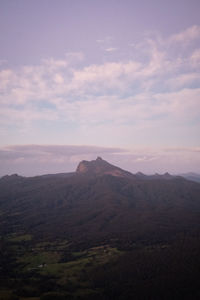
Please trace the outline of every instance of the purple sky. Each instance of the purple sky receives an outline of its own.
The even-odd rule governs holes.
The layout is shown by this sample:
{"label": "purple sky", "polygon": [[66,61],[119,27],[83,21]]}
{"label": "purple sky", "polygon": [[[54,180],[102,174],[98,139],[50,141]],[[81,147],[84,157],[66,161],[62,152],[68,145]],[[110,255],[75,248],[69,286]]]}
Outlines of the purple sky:
{"label": "purple sky", "polygon": [[70,0],[49,0],[35,1],[19,0],[14,1],[8,0],[0,0],[0,26],[1,30],[0,41],[0,51],[1,59],[6,59],[9,66],[20,66],[26,64],[38,64],[41,60],[49,57],[60,58],[67,52],[83,52],[89,64],[98,61],[102,61],[102,57],[95,41],[99,39],[104,39],[109,36],[113,38],[113,43],[127,52],[128,44],[140,41],[144,37],[153,32],[159,34],[165,37],[184,30],[191,26],[199,24],[199,15],[200,5],[199,0],[171,0],[167,1],[161,0],[103,0],[99,1],[87,0]]}
{"label": "purple sky", "polygon": [[72,0],[41,0],[28,1],[22,0],[0,0],[0,175],[16,172],[26,175],[42,174],[47,172],[72,171],[81,158],[94,159],[98,154],[131,171],[156,172],[184,172],[191,171],[200,172],[200,20],[199,16],[200,0],[175,0],[171,1],[153,0],[114,0]]}

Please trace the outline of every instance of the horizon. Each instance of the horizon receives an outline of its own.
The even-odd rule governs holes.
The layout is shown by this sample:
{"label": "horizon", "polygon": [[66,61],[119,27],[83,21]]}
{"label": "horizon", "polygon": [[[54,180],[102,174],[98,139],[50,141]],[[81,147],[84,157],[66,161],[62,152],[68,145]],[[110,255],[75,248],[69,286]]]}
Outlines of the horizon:
{"label": "horizon", "polygon": [[90,160],[99,155],[109,162],[133,173],[141,172],[147,174],[162,173],[179,174],[191,172],[200,174],[200,45],[200,2],[195,0],[178,0],[165,2],[156,0],[126,1],[103,0],[94,2],[90,0],[80,1],[61,0],[57,1],[37,0],[31,2],[23,0],[13,1],[1,0],[0,5],[0,134],[0,176],[8,175],[16,173],[25,176],[67,172],[74,170],[78,162],[84,159]]}
{"label": "horizon", "polygon": [[[75,171],[80,161],[85,160],[90,161],[100,157],[110,163],[134,174],[140,172],[149,175],[157,173],[161,174],[168,173],[175,175],[187,173],[193,173],[200,174],[199,164],[196,164],[199,158],[199,148],[188,149],[186,148],[177,148],[153,149],[141,148],[129,150],[120,148],[111,148],[93,146],[57,145],[19,145],[17,146],[8,146],[0,149],[0,161],[1,163],[0,176],[16,174],[27,177],[32,176],[36,176],[48,174],[64,173],[73,172]],[[167,164],[169,168],[165,168]]]}

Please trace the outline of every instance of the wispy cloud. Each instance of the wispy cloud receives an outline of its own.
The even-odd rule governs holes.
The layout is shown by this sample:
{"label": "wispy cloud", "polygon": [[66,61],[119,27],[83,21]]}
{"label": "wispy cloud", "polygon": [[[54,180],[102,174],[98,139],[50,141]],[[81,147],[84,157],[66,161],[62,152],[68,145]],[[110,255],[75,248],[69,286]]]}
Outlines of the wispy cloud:
{"label": "wispy cloud", "polygon": [[200,64],[200,48],[198,49],[197,49],[192,53],[191,58],[191,63],[192,61],[194,68],[196,66],[198,68]]}
{"label": "wispy cloud", "polygon": [[111,48],[106,48],[105,51],[110,52],[118,51],[117,50],[117,48],[113,47],[109,47]]}
{"label": "wispy cloud", "polygon": [[115,39],[111,36],[106,36],[106,37],[101,39],[97,39],[96,42],[102,44],[103,43],[107,43],[107,44],[114,40]]}
{"label": "wispy cloud", "polygon": [[175,42],[183,44],[187,44],[194,40],[199,39],[200,37],[200,26],[196,25],[190,27],[183,31],[179,33],[173,35],[169,38],[169,42],[173,43]]}

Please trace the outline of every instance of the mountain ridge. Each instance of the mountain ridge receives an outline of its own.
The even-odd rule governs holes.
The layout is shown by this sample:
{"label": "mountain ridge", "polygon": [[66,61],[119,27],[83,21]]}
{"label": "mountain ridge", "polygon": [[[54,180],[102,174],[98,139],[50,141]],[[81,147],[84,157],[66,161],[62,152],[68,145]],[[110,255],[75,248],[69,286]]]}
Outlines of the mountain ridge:
{"label": "mountain ridge", "polygon": [[[156,224],[160,224],[162,215],[167,228],[172,226],[169,220],[181,228],[185,222],[182,215],[187,219],[192,217],[186,217],[192,211],[193,218],[196,220],[200,204],[198,199],[198,194],[200,190],[200,185],[180,177],[175,177],[168,174],[147,176],[141,173],[135,175],[121,169],[108,163],[100,158],[90,162],[84,161],[80,162],[75,173],[56,174],[30,177],[23,177],[16,175],[6,176],[0,180],[0,209],[4,212],[0,217],[6,226],[4,228],[6,232],[10,230],[10,226],[7,222],[6,214],[10,214],[14,215],[12,223],[19,227],[28,228],[33,234],[43,232],[48,236],[76,236],[77,240],[81,239],[83,228],[85,234],[92,240],[97,237],[111,236],[114,235],[121,236],[121,232],[130,232],[133,237],[138,230],[142,236],[145,232],[156,230]],[[181,208],[184,213],[178,213]],[[62,226],[62,231],[57,230]],[[151,222],[151,226],[145,226]],[[179,219],[179,225],[176,224]]]}
{"label": "mountain ridge", "polygon": [[181,178],[187,180],[196,182],[200,182],[200,175],[195,173],[188,173],[172,175],[170,173],[166,172],[163,174],[156,173],[147,175],[139,171],[135,173],[125,170],[110,163],[98,156],[95,160],[88,161],[84,160],[80,161],[75,171],[63,173],[53,173],[38,175],[30,176],[26,176],[20,175],[16,173],[0,177],[0,180],[14,180],[16,181],[25,178],[33,178],[37,177],[39,178],[56,177],[65,178],[78,175],[95,176],[112,175],[110,176],[129,178],[133,179],[150,180],[154,179],[167,180],[172,180],[176,178]]}

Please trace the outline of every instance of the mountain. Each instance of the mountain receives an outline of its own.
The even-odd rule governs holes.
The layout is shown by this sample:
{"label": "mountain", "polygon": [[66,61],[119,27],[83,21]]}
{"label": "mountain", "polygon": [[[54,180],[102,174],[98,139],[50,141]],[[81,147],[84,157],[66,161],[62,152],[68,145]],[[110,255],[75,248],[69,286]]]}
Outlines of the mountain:
{"label": "mountain", "polygon": [[88,174],[98,176],[107,175],[111,175],[117,177],[131,178],[148,180],[151,179],[164,179],[169,180],[175,178],[175,176],[173,176],[168,173],[163,174],[163,175],[159,174],[149,175],[148,176],[140,172],[138,172],[135,174],[133,174],[118,167],[111,164],[99,157],[98,156],[96,160],[88,161],[83,160],[79,163],[77,168],[76,171],[78,174]]}
{"label": "mountain", "polygon": [[26,178],[18,175],[4,176],[0,181],[0,204],[3,233],[9,233],[14,226],[20,231],[28,231],[38,239],[43,237],[52,238],[65,236],[75,243],[82,243],[83,232],[89,243],[93,244],[97,241],[114,238],[126,240],[127,236],[134,238],[149,238],[156,235],[169,235],[184,230],[186,226],[198,225],[200,204],[199,200],[200,184],[188,181],[181,177],[175,177],[168,174],[147,176],[140,173],[134,175],[115,166],[98,157],[97,160],[80,162],[75,173],[58,174],[32,177]]}
{"label": "mountain", "polygon": [[[162,175],[157,174],[149,176],[139,173],[133,174],[113,165],[98,157],[96,160],[80,162],[75,172],[29,177],[23,177],[16,174],[0,178],[0,248],[1,252],[0,273],[0,279],[2,283],[0,290],[0,299],[7,300],[10,296],[10,291],[21,300],[35,297],[34,300],[61,299],[99,299],[103,300],[116,299],[199,299],[200,262],[199,257],[200,237],[200,184],[186,179],[180,176],[173,176],[167,173]],[[9,296],[5,298],[5,290]]]}
{"label": "mountain", "polygon": [[132,177],[133,175],[129,172],[123,170],[118,167],[115,166],[102,159],[101,157],[97,157],[97,159],[92,161],[81,161],[78,166],[76,172],[79,174],[89,174],[101,176],[104,175],[110,175],[118,177]]}
{"label": "mountain", "polygon": [[146,180],[156,179],[167,180],[172,180],[172,179],[180,177],[181,176],[174,176],[170,174],[167,172],[163,174],[160,174],[156,173],[153,175],[146,175],[140,172],[138,172],[135,174],[136,178]]}

